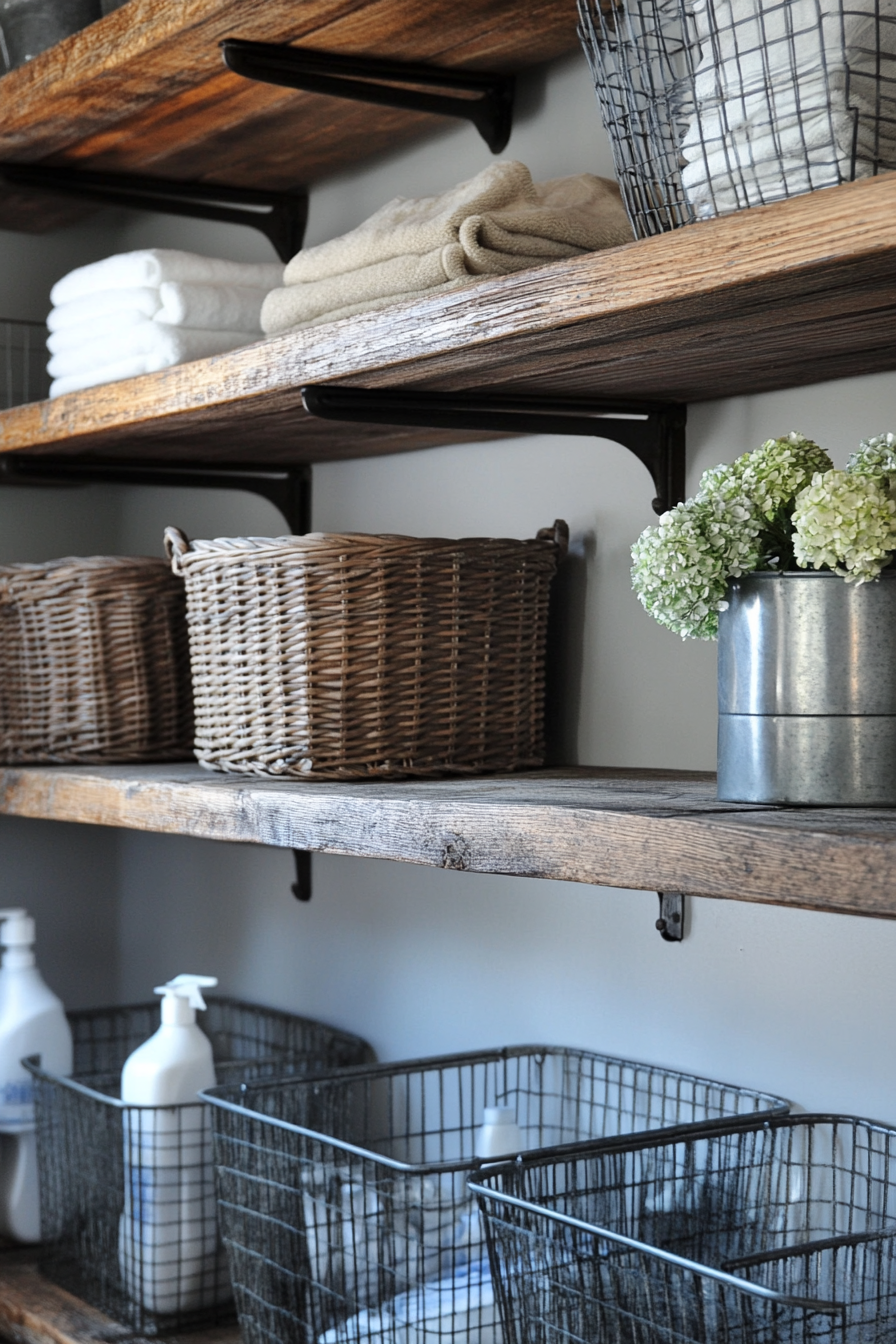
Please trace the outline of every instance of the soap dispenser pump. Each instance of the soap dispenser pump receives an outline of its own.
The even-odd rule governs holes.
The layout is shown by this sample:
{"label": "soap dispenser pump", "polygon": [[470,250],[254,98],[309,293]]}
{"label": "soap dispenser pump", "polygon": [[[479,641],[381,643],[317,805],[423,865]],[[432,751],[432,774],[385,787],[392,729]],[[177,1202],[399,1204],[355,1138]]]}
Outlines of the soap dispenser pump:
{"label": "soap dispenser pump", "polygon": [[72,1037],[62,1002],[47,986],[37,966],[34,951],[35,923],[24,908],[0,909],[0,1142],[0,1233],[23,1242],[40,1241],[38,1172],[32,1078],[20,1060],[38,1054],[45,1071],[66,1077],[72,1070]]}
{"label": "soap dispenser pump", "polygon": [[229,1295],[220,1273],[210,1127],[205,1104],[197,1101],[198,1091],[216,1085],[211,1043],[196,1023],[196,1012],[206,1008],[201,989],[218,984],[215,977],[182,974],[154,990],[162,996],[160,1028],[125,1060],[121,1081],[124,1138],[125,1200],[119,1233],[119,1259],[123,1280],[130,1295],[146,1309],[158,1313],[182,1312],[209,1306]]}

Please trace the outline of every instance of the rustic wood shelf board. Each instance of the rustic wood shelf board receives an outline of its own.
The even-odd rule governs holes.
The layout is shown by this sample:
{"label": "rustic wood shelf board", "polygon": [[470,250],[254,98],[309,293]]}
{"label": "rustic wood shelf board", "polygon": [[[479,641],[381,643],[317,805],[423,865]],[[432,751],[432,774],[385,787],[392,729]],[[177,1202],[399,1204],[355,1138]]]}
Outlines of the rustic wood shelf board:
{"label": "rustic wood shelf board", "polygon": [[[457,121],[315,95],[245,80],[224,68],[218,44],[225,38],[302,45],[314,50],[501,73],[539,64],[577,48],[575,0],[535,0],[523,9],[511,0],[330,0],[140,0],[130,2],[4,77],[0,161],[53,163],[273,190],[305,185]],[[0,197],[0,226],[44,231],[49,198],[13,190]],[[66,213],[57,199],[54,227]]]}
{"label": "rustic wood shelf board", "polygon": [[462,439],[458,431],[355,426],[312,420],[301,407],[300,389],[304,383],[342,382],[364,386],[494,389],[526,394],[649,399],[684,402],[749,393],[896,367],[896,173],[806,195],[628,245],[400,304],[390,309],[290,333],[227,354],[0,413],[0,450],[132,459],[245,460],[247,449],[266,463],[327,460],[409,450]]}
{"label": "rustic wood shelf board", "polygon": [[565,880],[636,889],[665,890],[896,918],[896,810],[772,809],[717,802],[712,774],[584,768],[444,781],[345,783],[290,781],[208,773],[191,764],[141,767],[7,767],[0,770],[1,813],[411,862],[466,871]]}
{"label": "rustic wood shelf board", "polygon": [[[0,1253],[0,1338],[15,1344],[126,1344],[148,1344],[131,1326],[120,1324],[45,1278],[34,1263],[34,1249]],[[190,1344],[240,1344],[240,1334],[236,1324],[194,1331],[179,1337]]]}

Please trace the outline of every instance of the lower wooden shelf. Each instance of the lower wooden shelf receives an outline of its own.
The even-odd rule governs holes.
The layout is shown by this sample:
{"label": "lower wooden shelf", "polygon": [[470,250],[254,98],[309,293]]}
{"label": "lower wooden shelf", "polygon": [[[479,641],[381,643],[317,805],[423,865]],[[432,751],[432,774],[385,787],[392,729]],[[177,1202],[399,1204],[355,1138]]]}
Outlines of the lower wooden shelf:
{"label": "lower wooden shelf", "polygon": [[[13,1344],[120,1344],[143,1344],[142,1337],[130,1326],[118,1323],[45,1278],[34,1263],[34,1251],[0,1252],[0,1338]],[[241,1344],[239,1329],[235,1323],[191,1332],[181,1336],[185,1344]]]}
{"label": "lower wooden shelf", "polygon": [[35,766],[0,768],[0,813],[418,863],[442,868],[703,895],[896,918],[896,810],[767,808],[718,802],[713,775],[707,773],[579,768],[441,781],[338,783],[291,781],[210,773],[190,764],[99,767]]}

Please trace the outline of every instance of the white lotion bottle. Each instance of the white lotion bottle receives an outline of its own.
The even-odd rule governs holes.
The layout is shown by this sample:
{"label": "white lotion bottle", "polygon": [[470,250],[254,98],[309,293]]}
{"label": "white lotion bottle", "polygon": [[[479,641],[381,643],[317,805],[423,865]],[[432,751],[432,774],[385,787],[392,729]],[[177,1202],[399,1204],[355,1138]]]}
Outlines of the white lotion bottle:
{"label": "white lotion bottle", "polygon": [[490,1159],[519,1153],[527,1148],[517,1121],[515,1108],[506,1106],[484,1107],[484,1121],[476,1137],[475,1156],[481,1159]]}
{"label": "white lotion bottle", "polygon": [[46,1071],[66,1077],[72,1071],[72,1037],[62,1002],[48,987],[36,965],[34,950],[35,923],[23,908],[0,910],[0,1068],[0,1234],[29,1243],[40,1241],[39,1189],[32,1077],[20,1062],[30,1055],[40,1055],[42,1066]]}
{"label": "white lotion bottle", "polygon": [[211,1044],[196,1022],[196,1011],[206,1009],[201,990],[218,984],[215,977],[182,974],[153,991],[162,996],[160,1029],[127,1057],[121,1074],[121,1101],[132,1108],[123,1112],[125,1202],[119,1230],[119,1262],[128,1295],[148,1310],[160,1314],[189,1311],[209,1306],[230,1295],[221,1289],[211,1137],[206,1105],[195,1102],[199,1091],[216,1084]]}

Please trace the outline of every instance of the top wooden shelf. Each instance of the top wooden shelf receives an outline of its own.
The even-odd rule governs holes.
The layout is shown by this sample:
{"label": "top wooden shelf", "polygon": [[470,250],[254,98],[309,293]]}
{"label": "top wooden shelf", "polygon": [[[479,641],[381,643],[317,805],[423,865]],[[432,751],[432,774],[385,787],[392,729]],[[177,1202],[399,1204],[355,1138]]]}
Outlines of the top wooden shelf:
{"label": "top wooden shelf", "polygon": [[[522,7],[512,0],[304,0],[133,0],[3,78],[0,162],[41,162],[236,186],[286,190],[308,184],[454,122],[433,115],[377,107],[250,82],[224,69],[218,43],[227,37],[299,45],[312,50],[502,73],[542,63],[577,47],[575,0],[533,0]],[[0,199],[0,227],[40,231],[60,224],[83,208],[64,199],[6,190]]]}
{"label": "top wooden shelf", "polygon": [[7,767],[0,769],[0,813],[403,861],[466,871],[564,880],[627,888],[672,891],[857,914],[896,917],[896,810],[771,808],[718,802],[713,775],[673,771],[579,768],[480,778],[417,782],[326,783],[214,774],[190,764],[151,766],[69,767]]}
{"label": "top wooden shelf", "polygon": [[483,436],[446,431],[346,425],[313,420],[303,412],[299,390],[304,383],[337,382],[369,387],[407,387],[668,400],[682,402],[744,394],[896,368],[896,173],[687,227],[665,235],[407,302],[374,313],[293,332],[221,356],[0,413],[0,451],[96,459],[284,463],[388,453]]}

